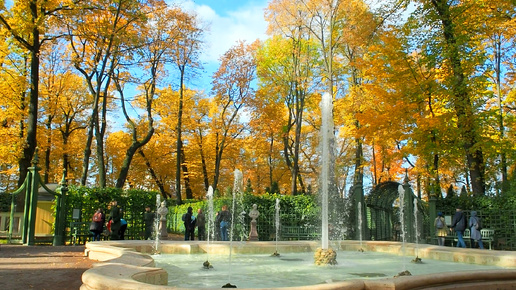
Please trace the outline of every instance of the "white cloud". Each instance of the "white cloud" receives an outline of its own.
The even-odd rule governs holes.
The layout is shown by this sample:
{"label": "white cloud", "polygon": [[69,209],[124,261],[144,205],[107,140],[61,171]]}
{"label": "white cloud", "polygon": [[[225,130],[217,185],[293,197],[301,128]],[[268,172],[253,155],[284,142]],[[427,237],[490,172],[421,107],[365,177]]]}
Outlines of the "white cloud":
{"label": "white cloud", "polygon": [[218,63],[219,58],[231,47],[235,45],[240,39],[250,43],[257,39],[265,39],[267,24],[263,16],[266,1],[263,5],[251,4],[235,8],[235,10],[227,11],[225,16],[218,15],[212,8],[206,5],[199,5],[189,0],[182,3],[181,5],[184,9],[196,12],[200,19],[209,25],[206,35],[206,49],[201,57],[201,61],[209,63]]}

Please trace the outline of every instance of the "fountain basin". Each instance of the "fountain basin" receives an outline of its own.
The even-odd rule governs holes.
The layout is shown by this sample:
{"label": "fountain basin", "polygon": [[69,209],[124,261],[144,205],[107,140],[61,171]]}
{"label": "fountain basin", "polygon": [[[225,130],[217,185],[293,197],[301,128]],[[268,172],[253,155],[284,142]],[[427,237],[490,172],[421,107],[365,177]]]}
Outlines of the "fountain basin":
{"label": "fountain basin", "polygon": [[[404,250],[401,243],[395,242],[371,241],[364,242],[352,241],[344,241],[332,245],[346,251],[357,251],[361,248],[368,252],[378,252],[399,255],[404,251],[409,259],[415,258],[416,254],[419,258],[464,263],[504,267],[509,269],[459,272],[450,272],[433,274],[369,280],[356,279],[340,282],[299,287],[294,288],[296,289],[425,289],[438,288],[469,289],[473,287],[482,287],[482,289],[502,289],[516,286],[516,252],[443,247],[432,245],[425,245],[405,244]],[[168,276],[167,272],[154,266],[154,261],[151,256],[155,246],[152,241],[104,241],[87,243],[85,252],[90,258],[101,262],[85,272],[82,277],[83,284],[80,289],[180,289],[171,285],[167,286]],[[313,252],[320,246],[320,242],[302,241],[290,242],[260,242],[232,243],[232,254],[271,254],[277,251],[282,254],[298,252]],[[191,241],[187,242],[177,241],[161,241],[160,246],[160,252],[174,254],[199,254],[203,253],[218,254],[229,254],[229,242],[215,242],[208,246],[205,242]],[[278,289],[294,289],[287,287]]]}

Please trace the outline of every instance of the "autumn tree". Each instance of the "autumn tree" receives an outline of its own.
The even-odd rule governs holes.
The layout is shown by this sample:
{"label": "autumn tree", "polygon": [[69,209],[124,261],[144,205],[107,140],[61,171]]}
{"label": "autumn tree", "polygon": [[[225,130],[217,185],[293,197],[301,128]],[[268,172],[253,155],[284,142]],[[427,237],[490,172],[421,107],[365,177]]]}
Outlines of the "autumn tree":
{"label": "autumn tree", "polygon": [[[154,133],[153,104],[154,100],[157,96],[156,92],[156,88],[163,80],[166,75],[166,64],[172,62],[173,46],[171,46],[178,36],[177,29],[177,24],[170,19],[176,19],[176,11],[168,9],[163,2],[160,6],[154,7],[152,13],[149,13],[149,17],[142,36],[137,41],[140,45],[135,45],[135,53],[140,57],[137,61],[143,74],[137,78],[144,81],[140,84],[142,93],[136,96],[134,101],[132,102],[136,108],[142,109],[145,113],[146,118],[142,119],[141,113],[138,117],[140,125],[132,119],[127,108],[125,92],[125,84],[134,81],[129,72],[122,72],[118,71],[114,78],[114,83],[121,100],[122,111],[131,135],[131,143],[127,149],[115,187],[122,188],[128,176],[131,162],[134,156],[143,146],[149,142]],[[146,123],[145,130],[143,128],[142,123]],[[168,194],[164,194],[165,199]]]}
{"label": "autumn tree", "polygon": [[147,1],[123,0],[114,1],[100,0],[90,0],[82,6],[89,9],[84,9],[79,13],[69,15],[67,22],[69,46],[72,56],[72,62],[75,68],[84,78],[88,86],[88,90],[94,100],[92,105],[87,137],[84,150],[83,172],[80,184],[85,185],[87,181],[93,137],[96,141],[96,158],[98,185],[102,187],[106,187],[106,174],[104,144],[104,140],[108,124],[108,111],[113,104],[113,77],[116,70],[121,68],[120,62],[125,58],[129,59],[134,47],[138,42],[136,37],[145,21],[145,14],[155,1],[151,0]]}
{"label": "autumn tree", "polygon": [[266,43],[260,54],[259,71],[262,92],[261,95],[270,99],[267,103],[272,105],[275,99],[280,100],[287,111],[284,119],[279,120],[283,125],[281,136],[281,140],[283,144],[283,155],[287,166],[290,170],[291,176],[290,194],[298,195],[298,184],[301,188],[301,192],[305,194],[306,190],[300,170],[300,161],[303,123],[305,122],[303,115],[307,107],[307,101],[314,93],[317,82],[315,75],[315,61],[317,54],[314,44],[310,42],[309,32],[299,27],[295,27],[285,38],[277,37]]}
{"label": "autumn tree", "polygon": [[[199,20],[195,15],[187,13],[178,9],[174,9],[173,23],[175,30],[175,37],[171,39],[172,49],[171,57],[173,62],[179,71],[179,97],[176,132],[177,136],[176,143],[176,198],[178,203],[181,204],[181,172],[183,172],[183,177],[185,185],[186,197],[189,199],[193,198],[192,191],[189,185],[188,170],[184,158],[185,158],[182,137],[182,131],[185,79],[187,73],[187,69],[192,69],[191,73],[195,73],[201,66],[198,57],[202,47],[202,39],[204,31]],[[170,17],[166,19],[170,22]]]}
{"label": "autumn tree", "polygon": [[8,40],[8,31],[0,25],[0,29],[1,37],[7,41],[0,42],[0,61],[2,64],[0,67],[0,104],[0,117],[0,176],[1,188],[6,191],[16,189],[19,178],[18,164],[19,158],[22,154],[23,142],[23,138],[25,134],[26,110],[27,98],[26,93],[28,86],[28,79],[25,77],[27,73],[27,61],[12,42]]}
{"label": "autumn tree", "polygon": [[487,5],[487,21],[485,21],[484,33],[476,35],[481,38],[483,46],[488,56],[487,64],[490,69],[486,72],[493,84],[491,88],[494,94],[494,98],[487,103],[487,107],[492,113],[498,123],[497,132],[493,132],[493,135],[498,135],[495,145],[499,160],[499,166],[495,167],[501,174],[500,187],[501,192],[508,192],[510,186],[508,166],[509,168],[510,143],[507,138],[507,123],[511,121],[510,112],[506,106],[507,96],[512,88],[509,84],[515,67],[511,67],[511,61],[516,52],[515,42],[516,34],[514,20],[515,15],[513,3],[509,1],[500,1],[495,4],[491,4]]}
{"label": "autumn tree", "polygon": [[[77,159],[78,143],[74,141],[74,134],[80,135],[86,127],[87,111],[91,106],[85,85],[80,77],[72,72],[66,61],[65,51],[60,49],[61,44],[57,41],[42,51],[42,55],[40,96],[44,129],[39,131],[44,133],[38,146],[45,149],[44,159],[44,180],[47,184],[50,180],[50,174],[54,172],[53,182],[59,181],[63,178],[68,179],[70,170],[73,178],[80,174],[75,170],[81,162]],[[54,148],[61,156],[53,155]]]}
{"label": "autumn tree", "polygon": [[212,184],[213,190],[217,189],[224,152],[231,143],[241,134],[243,129],[239,122],[239,118],[242,112],[243,107],[249,98],[253,98],[255,94],[254,90],[251,84],[256,77],[256,64],[255,55],[259,42],[255,42],[251,44],[247,44],[243,42],[239,42],[228,50],[221,58],[221,63],[217,71],[214,73],[212,82],[213,86],[212,90],[217,106],[217,110],[212,112],[212,129],[216,135],[214,175]]}
{"label": "autumn tree", "polygon": [[28,111],[26,126],[26,134],[24,131],[25,144],[23,148],[23,153],[19,160],[19,174],[18,185],[22,184],[28,171],[34,153],[37,146],[37,127],[38,115],[40,54],[42,45],[47,41],[56,38],[60,36],[60,31],[56,25],[56,19],[62,11],[71,9],[74,5],[74,1],[57,0],[51,1],[23,0],[25,1],[13,1],[12,7],[6,7],[4,0],[0,4],[0,24],[8,31],[9,37],[13,39],[19,47],[23,48],[29,55],[30,68],[27,76],[29,79],[29,95],[27,103]]}

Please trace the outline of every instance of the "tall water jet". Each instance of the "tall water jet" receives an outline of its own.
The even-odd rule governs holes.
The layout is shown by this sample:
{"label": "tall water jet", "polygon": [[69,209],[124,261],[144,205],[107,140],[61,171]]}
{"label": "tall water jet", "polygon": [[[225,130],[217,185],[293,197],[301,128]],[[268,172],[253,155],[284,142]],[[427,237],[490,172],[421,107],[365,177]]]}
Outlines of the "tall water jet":
{"label": "tall water jet", "polygon": [[316,251],[314,258],[317,265],[328,264],[336,264],[336,252],[329,248],[328,221],[329,209],[328,211],[329,195],[329,185],[333,184],[331,167],[333,166],[331,160],[333,144],[333,118],[332,109],[333,111],[332,96],[326,92],[322,97],[321,104],[321,131],[320,136],[321,158],[320,190],[322,215],[321,220],[322,224],[321,241],[321,248]]}
{"label": "tall water jet", "polygon": [[321,182],[321,195],[322,217],[322,236],[321,234],[322,249],[328,249],[329,245],[328,228],[328,195],[330,180],[329,181],[330,173],[330,137],[333,135],[332,97],[327,93],[322,95],[321,106],[321,114],[322,118],[321,129],[321,174],[320,178]]}

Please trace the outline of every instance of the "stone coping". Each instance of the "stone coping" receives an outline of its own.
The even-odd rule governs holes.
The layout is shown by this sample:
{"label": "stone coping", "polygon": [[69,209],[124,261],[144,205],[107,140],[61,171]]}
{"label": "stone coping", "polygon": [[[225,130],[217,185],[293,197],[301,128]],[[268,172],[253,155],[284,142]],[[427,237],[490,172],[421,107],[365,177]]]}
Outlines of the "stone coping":
{"label": "stone coping", "polygon": [[[343,241],[338,243],[330,243],[331,247],[346,251],[355,251],[362,250],[409,256],[446,261],[505,267],[511,269],[480,271],[454,272],[369,280],[362,280],[358,279],[320,285],[313,285],[301,287],[284,287],[275,289],[294,289],[309,290],[322,289],[326,290],[335,289],[468,289],[474,287],[482,287],[479,289],[516,289],[516,252],[457,248],[423,244],[418,245],[410,243],[403,245],[398,242],[370,241]],[[165,270],[154,267],[154,261],[150,255],[155,253],[156,244],[152,241],[102,241],[86,243],[85,253],[89,258],[100,262],[83,274],[81,290],[105,289],[187,289],[167,285],[168,274]],[[314,251],[320,246],[320,242],[310,241],[283,241],[281,242],[233,242],[231,252],[237,254],[247,254],[274,253],[277,248],[279,253],[285,253]],[[163,241],[158,244],[158,252],[170,254],[204,253],[229,254],[229,242],[215,242],[209,245],[205,242],[193,241]]]}

